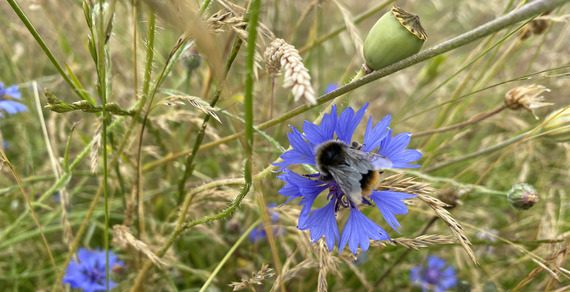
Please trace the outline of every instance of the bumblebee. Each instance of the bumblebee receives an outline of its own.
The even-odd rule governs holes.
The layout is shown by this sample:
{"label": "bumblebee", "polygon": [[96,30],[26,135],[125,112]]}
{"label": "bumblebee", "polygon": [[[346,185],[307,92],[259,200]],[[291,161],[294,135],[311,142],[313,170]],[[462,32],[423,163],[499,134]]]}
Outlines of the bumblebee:
{"label": "bumblebee", "polygon": [[386,157],[377,153],[361,151],[362,146],[354,141],[350,147],[340,140],[332,140],[319,145],[316,150],[316,164],[320,174],[320,180],[327,181],[334,180],[338,185],[344,194],[355,204],[362,203],[362,198],[371,194],[379,185],[381,169],[392,167],[392,162]]}

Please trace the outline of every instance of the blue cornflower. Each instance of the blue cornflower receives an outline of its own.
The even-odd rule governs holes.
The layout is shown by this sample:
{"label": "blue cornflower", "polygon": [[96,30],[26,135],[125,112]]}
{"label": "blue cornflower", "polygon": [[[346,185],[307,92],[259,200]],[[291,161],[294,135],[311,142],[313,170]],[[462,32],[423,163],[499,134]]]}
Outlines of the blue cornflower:
{"label": "blue cornflower", "polygon": [[[96,250],[92,251],[82,248],[80,248],[77,255],[80,262],[72,261],[67,267],[65,275],[63,278],[62,283],[67,283],[74,289],[79,288],[86,292],[99,291],[106,291],[106,260],[105,251]],[[111,252],[109,255],[109,266],[114,267],[115,265],[122,266],[125,264],[121,261],[119,261],[117,256]],[[110,289],[118,285],[110,280],[109,285]]]}
{"label": "blue cornflower", "polygon": [[[309,230],[312,243],[324,236],[330,251],[334,248],[336,240],[340,253],[348,243],[349,249],[355,254],[359,246],[364,252],[369,248],[369,239],[378,240],[391,240],[385,230],[360,212],[355,202],[346,195],[335,180],[321,174],[299,175],[286,168],[291,165],[298,164],[316,165],[316,149],[324,143],[332,141],[340,141],[348,146],[352,145],[352,137],[366,110],[367,104],[356,112],[351,108],[346,109],[337,117],[336,105],[332,107],[331,114],[325,114],[320,125],[315,124],[305,121],[303,127],[304,133],[300,133],[296,128],[291,127],[293,132],[287,134],[292,148],[281,155],[282,162],[275,163],[283,173],[277,177],[287,184],[278,192],[289,199],[284,203],[300,198],[299,205],[303,205],[300,215],[297,228],[301,230]],[[414,168],[420,166],[408,164],[421,158],[421,153],[416,150],[406,148],[411,138],[410,133],[400,134],[392,138],[392,131],[388,127],[392,116],[388,115],[374,126],[371,117],[368,122],[362,145],[358,149],[363,157],[384,157],[384,163],[382,167],[399,168]],[[397,228],[401,228],[394,214],[408,214],[407,206],[400,200],[415,197],[415,195],[392,191],[381,191],[373,190],[370,195],[362,198],[364,206],[376,206],[390,226],[398,232]],[[344,208],[349,208],[349,215],[341,236],[336,218],[336,214]],[[328,189],[327,204],[323,207],[311,210],[314,202],[318,195]]]}
{"label": "blue cornflower", "polygon": [[339,87],[339,85],[335,83],[330,83],[328,84],[327,84],[325,88],[325,92],[324,93],[326,94],[331,92],[335,90]]}
{"label": "blue cornflower", "polygon": [[411,269],[410,279],[415,285],[421,287],[423,291],[427,291],[442,292],[456,285],[457,281],[455,271],[452,266],[445,268],[446,262],[442,259],[436,256],[429,256],[427,262],[427,267],[421,266],[417,266]]}
{"label": "blue cornflower", "polygon": [[22,94],[18,90],[18,86],[14,85],[6,88],[4,88],[4,83],[0,82],[0,117],[3,117],[2,110],[7,112],[9,114],[13,114],[18,112],[27,111],[28,109],[26,106],[18,102],[11,100],[7,98],[8,96],[15,99],[21,99]]}
{"label": "blue cornflower", "polygon": [[[267,237],[266,232],[262,221],[258,226],[254,227],[248,236],[250,240],[254,243],[258,241],[259,240],[263,240]],[[273,228],[273,234],[276,235],[283,232],[284,231],[280,228],[275,226],[278,222],[279,218],[279,214],[273,209],[277,206],[275,203],[271,203],[266,206],[269,208],[269,213],[271,216],[271,221],[274,227]]]}

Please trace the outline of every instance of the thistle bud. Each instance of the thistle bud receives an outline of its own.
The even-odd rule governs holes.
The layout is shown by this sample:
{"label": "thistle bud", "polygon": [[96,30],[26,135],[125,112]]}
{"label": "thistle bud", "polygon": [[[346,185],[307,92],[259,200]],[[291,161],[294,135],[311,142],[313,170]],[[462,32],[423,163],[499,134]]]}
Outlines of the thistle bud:
{"label": "thistle bud", "polygon": [[508,201],[511,206],[518,210],[527,210],[534,206],[538,201],[538,195],[536,190],[529,184],[522,183],[514,186],[508,191],[507,196]]}
{"label": "thistle bud", "polygon": [[[546,132],[545,136],[549,138],[553,139],[558,142],[566,142],[570,141],[570,108],[566,108],[555,111],[546,117],[545,120],[551,120],[542,128],[542,132]],[[552,119],[551,118],[555,115],[557,116]]]}
{"label": "thistle bud", "polygon": [[365,40],[363,51],[366,62],[366,66],[371,69],[378,70],[410,56],[420,51],[423,44],[427,38],[427,35],[420,23],[420,18],[416,15],[405,11],[398,7],[394,6],[391,10],[382,16],[371,29]]}

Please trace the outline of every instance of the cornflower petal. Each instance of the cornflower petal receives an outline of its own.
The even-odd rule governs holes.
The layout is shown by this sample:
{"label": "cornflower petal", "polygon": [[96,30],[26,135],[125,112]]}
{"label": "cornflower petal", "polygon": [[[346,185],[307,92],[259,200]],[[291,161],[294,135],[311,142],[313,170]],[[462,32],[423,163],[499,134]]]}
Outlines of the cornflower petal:
{"label": "cornflower petal", "polygon": [[372,117],[370,117],[368,122],[366,131],[364,135],[363,146],[362,150],[370,152],[379,147],[382,141],[388,133],[389,126],[391,119],[391,115],[389,114],[380,121],[373,127]]}
{"label": "cornflower petal", "polygon": [[377,241],[390,239],[385,230],[383,229],[355,208],[350,208],[350,215],[344,227],[339,245],[339,254],[341,254],[347,242],[352,253],[355,254],[359,246],[364,251],[368,250],[370,242],[370,238]]}
{"label": "cornflower petal", "polygon": [[416,195],[406,193],[390,191],[373,191],[370,198],[375,204],[381,213],[384,219],[393,229],[399,233],[398,228],[402,228],[401,227],[394,214],[407,214],[408,210],[406,204],[400,200],[416,197]]}
{"label": "cornflower petal", "polygon": [[318,180],[312,180],[306,177],[297,174],[289,170],[285,170],[283,175],[278,176],[279,179],[287,183],[283,188],[279,190],[279,194],[289,197],[289,198],[284,204],[296,198],[301,198],[299,205],[303,205],[300,215],[298,223],[299,226],[304,225],[308,217],[314,201],[318,195],[329,186]]}
{"label": "cornflower petal", "polygon": [[439,258],[440,257],[433,256],[429,256],[427,261],[428,267],[429,268],[438,269],[438,270],[443,268],[444,266],[445,268],[446,263],[444,260]]}
{"label": "cornflower petal", "polygon": [[297,227],[301,230],[310,230],[310,236],[313,243],[315,242],[324,236],[325,236],[326,242],[330,252],[335,246],[335,241],[339,240],[340,236],[336,220],[335,211],[335,200],[330,200],[328,204],[321,208],[314,210],[304,224]]}
{"label": "cornflower petal", "polygon": [[[19,89],[17,85],[13,85],[4,89],[4,95],[7,95],[15,99],[21,99],[22,95],[22,93],[17,90]],[[3,83],[2,85],[1,84],[0,87],[3,87]]]}
{"label": "cornflower petal", "polygon": [[303,125],[303,129],[305,137],[308,141],[314,145],[319,145],[334,138],[334,134],[335,128],[337,124],[337,120],[336,105],[331,108],[331,114],[325,114],[321,122],[318,126],[312,123],[305,121]]}
{"label": "cornflower petal", "polygon": [[422,157],[419,151],[411,149],[405,149],[409,143],[411,137],[411,133],[405,133],[399,134],[394,137],[391,136],[392,130],[389,130],[388,135],[383,139],[379,149],[378,153],[387,157],[393,164],[392,168],[416,168],[421,166],[419,165],[409,165],[408,163],[415,161]]}
{"label": "cornflower petal", "polygon": [[368,106],[368,102],[364,106],[355,113],[352,108],[348,108],[341,113],[338,119],[335,131],[337,135],[338,139],[344,142],[348,145],[351,145],[351,140],[354,132],[356,128],[359,124]]}
{"label": "cornflower petal", "polygon": [[327,94],[335,90],[339,87],[338,84],[334,83],[331,83],[327,84],[325,88],[325,92],[323,93]]}
{"label": "cornflower petal", "polygon": [[314,151],[308,143],[304,139],[303,135],[295,128],[291,127],[293,131],[292,133],[287,133],[288,138],[293,149],[287,151],[283,153],[280,157],[283,161],[277,163],[273,163],[274,166],[279,166],[278,171],[282,171],[290,165],[295,164],[306,164],[315,165],[315,160]]}
{"label": "cornflower petal", "polygon": [[457,280],[454,268],[451,266],[445,268],[447,264],[444,260],[434,256],[429,256],[427,260],[427,266],[416,266],[410,270],[410,279],[416,286],[420,286],[423,291],[433,290],[439,292],[446,291],[457,284]]}
{"label": "cornflower petal", "polygon": [[[106,258],[105,251],[98,251],[100,250],[90,251],[80,248],[77,255],[79,262],[74,261],[69,264],[66,270],[66,273],[62,279],[62,283],[70,284],[71,288],[78,288],[89,292],[106,290]],[[123,262],[118,260],[118,258],[115,254],[109,253],[109,266],[112,267],[116,265],[124,266]],[[109,281],[109,287],[112,288],[118,285],[112,281]]]}
{"label": "cornflower petal", "polygon": [[8,114],[13,114],[18,112],[27,111],[28,111],[28,108],[24,105],[18,102],[9,100],[0,100],[0,109],[4,109]]}

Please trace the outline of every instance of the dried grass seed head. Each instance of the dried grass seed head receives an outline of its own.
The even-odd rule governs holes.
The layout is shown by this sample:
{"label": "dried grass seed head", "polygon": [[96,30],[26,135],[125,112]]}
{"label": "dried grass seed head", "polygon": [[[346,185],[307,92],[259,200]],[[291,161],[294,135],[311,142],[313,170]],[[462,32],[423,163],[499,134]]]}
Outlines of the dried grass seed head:
{"label": "dried grass seed head", "polygon": [[302,59],[297,49],[293,46],[287,43],[282,39],[277,38],[266,48],[264,55],[266,67],[270,76],[274,78],[280,75],[281,68],[283,68],[285,72],[283,84],[283,88],[291,88],[294,96],[294,100],[297,101],[302,97],[306,99],[312,104],[316,104],[316,100],[314,95],[314,91],[311,85],[311,78],[306,68],[302,62]]}

